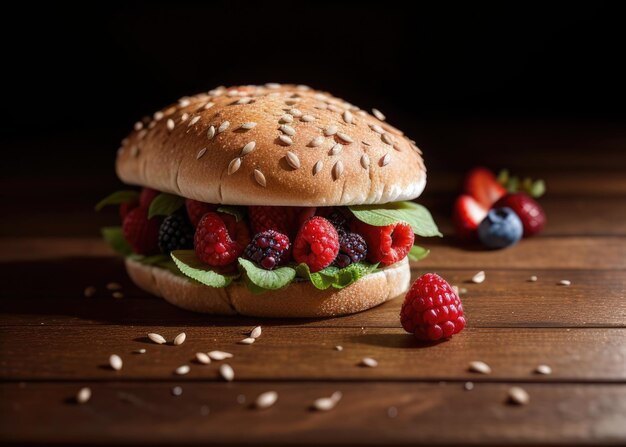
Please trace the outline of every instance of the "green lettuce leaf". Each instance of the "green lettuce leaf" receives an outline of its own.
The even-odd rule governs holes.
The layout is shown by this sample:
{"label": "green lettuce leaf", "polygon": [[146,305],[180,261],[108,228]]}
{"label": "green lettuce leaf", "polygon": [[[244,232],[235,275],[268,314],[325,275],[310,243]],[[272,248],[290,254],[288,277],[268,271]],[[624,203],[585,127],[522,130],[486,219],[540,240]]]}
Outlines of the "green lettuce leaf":
{"label": "green lettuce leaf", "polygon": [[320,271],[312,273],[307,264],[301,263],[296,267],[296,271],[299,277],[307,279],[318,289],[324,290],[330,287],[341,289],[355,282],[364,276],[373,272],[378,266],[378,264],[371,264],[363,262],[359,262],[343,268],[339,268],[335,266],[330,266]]}
{"label": "green lettuce leaf", "polygon": [[183,206],[185,201],[182,197],[171,194],[166,193],[162,193],[157,195],[151,203],[148,212],[148,219],[156,216],[168,216],[172,214]]}
{"label": "green lettuce leaf", "polygon": [[127,257],[133,255],[133,252],[132,248],[125,239],[123,235],[122,227],[105,227],[100,230],[104,239],[116,253],[122,256]]}
{"label": "green lettuce leaf", "polygon": [[217,208],[218,213],[219,212],[229,214],[235,217],[237,223],[245,218],[245,208],[243,207],[229,206],[221,206]]}
{"label": "green lettuce leaf", "polygon": [[415,245],[413,245],[408,254],[409,259],[412,261],[419,261],[423,259],[428,256],[430,250],[426,249],[426,248]]}
{"label": "green lettuce leaf", "polygon": [[384,226],[393,224],[401,221],[406,222],[411,226],[415,234],[423,237],[442,236],[437,227],[429,211],[423,206],[413,202],[405,201],[401,202],[396,202],[380,205],[357,205],[348,207],[354,216],[361,221],[374,226]]}
{"label": "green lettuce leaf", "polygon": [[198,260],[193,250],[176,250],[171,253],[171,257],[178,268],[184,275],[197,281],[205,285],[216,288],[220,288],[228,286],[238,275],[225,275],[212,270],[211,267]]}
{"label": "green lettuce leaf", "polygon": [[137,201],[139,200],[140,193],[138,191],[130,190],[122,190],[113,193],[103,199],[95,205],[95,210],[99,211],[106,206],[111,205],[117,205],[130,202]]}
{"label": "green lettuce leaf", "polygon": [[252,262],[243,258],[239,258],[239,264],[245,272],[244,279],[250,282],[261,289],[268,290],[276,290],[285,287],[293,280],[296,275],[296,271],[292,268],[287,266],[282,267],[272,270],[266,270],[257,266]]}

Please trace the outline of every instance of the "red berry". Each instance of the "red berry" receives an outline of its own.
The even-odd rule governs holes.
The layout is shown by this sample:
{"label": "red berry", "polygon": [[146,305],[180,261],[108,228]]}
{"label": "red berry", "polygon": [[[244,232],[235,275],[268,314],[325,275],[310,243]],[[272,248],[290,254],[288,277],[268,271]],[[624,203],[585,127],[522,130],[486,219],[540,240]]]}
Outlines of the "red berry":
{"label": "red berry", "polygon": [[134,201],[130,202],[122,203],[119,208],[119,214],[122,221],[123,222],[128,213],[139,205],[139,201]]}
{"label": "red berry", "polygon": [[129,211],[123,221],[122,228],[125,239],[131,246],[136,254],[149,255],[159,253],[158,242],[159,229],[161,221],[158,217],[148,218],[148,210],[140,206]]}
{"label": "red berry", "polygon": [[485,208],[489,208],[500,198],[506,194],[506,190],[497,180],[493,172],[483,167],[479,167],[471,170],[466,176],[464,186],[464,192],[470,195]]}
{"label": "red berry", "polygon": [[453,222],[458,234],[460,238],[470,239],[477,236],[477,229],[479,224],[486,216],[488,210],[475,200],[472,196],[466,195],[460,195],[457,199],[454,205],[453,212]]}
{"label": "red berry", "polygon": [[509,207],[517,214],[522,222],[524,230],[523,237],[528,237],[538,233],[544,228],[546,221],[546,216],[544,211],[540,205],[532,198],[526,194],[520,192],[506,195],[494,204],[494,208]]}
{"label": "red berry", "polygon": [[293,257],[299,263],[306,263],[312,272],[316,272],[323,269],[331,264],[335,259],[339,251],[339,239],[337,231],[331,223],[323,217],[315,216],[307,220],[300,229],[295,239],[293,246]]}
{"label": "red berry", "polygon": [[248,206],[248,213],[252,231],[254,234],[269,230],[273,230],[288,235],[293,235],[296,231],[296,221],[300,212],[300,207],[265,206]]}
{"label": "red berry", "polygon": [[272,230],[267,231],[256,234],[246,248],[244,253],[246,257],[260,265],[266,270],[270,270],[284,263],[288,258],[290,246],[289,238],[285,235]]}
{"label": "red berry", "polygon": [[414,242],[414,234],[410,225],[404,222],[400,222],[386,226],[373,226],[360,221],[355,220],[354,224],[355,232],[361,234],[364,238],[367,244],[367,260],[373,263],[380,263],[384,265],[391,265],[401,260],[407,256]]}
{"label": "red berry", "polygon": [[194,246],[196,254],[201,261],[212,266],[226,266],[236,261],[243,251],[249,240],[249,233],[243,222],[233,225],[234,233],[229,232],[226,224],[219,214],[212,212],[208,212],[201,219],[197,226],[194,241]]}
{"label": "red berry", "polygon": [[188,216],[193,226],[196,227],[203,215],[209,212],[215,211],[219,207],[216,205],[202,202],[190,199],[186,199],[185,204]]}
{"label": "red berry", "polygon": [[442,338],[448,338],[462,330],[466,323],[462,304],[458,295],[444,279],[435,273],[427,273],[418,278],[412,285],[405,298],[400,314],[401,324],[406,331],[414,334],[419,340],[438,340]]}
{"label": "red berry", "polygon": [[160,192],[156,190],[147,187],[142,189],[140,196],[139,203],[140,207],[142,207],[148,209],[153,200],[160,194]]}

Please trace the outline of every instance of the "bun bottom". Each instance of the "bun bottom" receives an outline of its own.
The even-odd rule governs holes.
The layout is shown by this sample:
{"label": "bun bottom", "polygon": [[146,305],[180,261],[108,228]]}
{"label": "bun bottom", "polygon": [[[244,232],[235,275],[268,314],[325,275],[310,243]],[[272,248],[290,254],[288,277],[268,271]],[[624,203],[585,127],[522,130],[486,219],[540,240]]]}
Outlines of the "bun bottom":
{"label": "bun bottom", "polygon": [[408,290],[410,282],[410,270],[408,258],[364,277],[343,289],[330,288],[325,290],[319,290],[308,282],[295,282],[285,288],[260,294],[254,294],[241,284],[232,284],[225,288],[212,288],[175,274],[168,270],[139,263],[126,258],[126,269],[133,282],[142,289],[152,294],[163,298],[175,306],[191,311],[219,315],[240,315],[260,317],[282,317],[301,318],[341,316],[366,310],[403,294]]}

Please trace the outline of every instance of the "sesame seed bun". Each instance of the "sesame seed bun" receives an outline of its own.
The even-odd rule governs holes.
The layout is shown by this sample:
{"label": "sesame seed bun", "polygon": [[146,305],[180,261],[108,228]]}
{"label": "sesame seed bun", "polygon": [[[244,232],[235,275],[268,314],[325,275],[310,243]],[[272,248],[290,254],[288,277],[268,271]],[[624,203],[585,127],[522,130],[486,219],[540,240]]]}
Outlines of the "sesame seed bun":
{"label": "sesame seed bun", "polygon": [[372,115],[338,98],[303,86],[268,84],[262,87],[251,86],[216,89],[208,93],[184,98],[137,124],[118,152],[116,171],[122,181],[205,202],[235,205],[326,206],[383,203],[414,199],[420,195],[426,183],[426,170],[419,149],[399,131],[385,122],[382,113],[375,109]]}
{"label": "sesame seed bun", "polygon": [[258,295],[252,293],[243,284],[232,284],[225,288],[211,288],[187,278],[174,274],[168,270],[139,263],[130,259],[126,259],[126,266],[129,276],[138,287],[154,295],[162,297],[170,303],[187,310],[218,315],[232,315],[239,314],[258,317],[328,317],[345,315],[366,310],[403,294],[408,290],[411,276],[408,260],[406,259],[364,277],[352,284],[342,289],[331,288],[324,290],[317,289],[307,282],[295,282],[282,289]]}

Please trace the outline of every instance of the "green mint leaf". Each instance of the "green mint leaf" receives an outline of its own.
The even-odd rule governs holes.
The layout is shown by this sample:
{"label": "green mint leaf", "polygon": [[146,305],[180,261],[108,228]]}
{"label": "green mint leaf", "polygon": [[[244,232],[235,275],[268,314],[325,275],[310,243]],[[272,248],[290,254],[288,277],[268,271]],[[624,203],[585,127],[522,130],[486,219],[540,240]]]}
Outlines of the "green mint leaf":
{"label": "green mint leaf", "polygon": [[184,198],[171,194],[165,193],[161,193],[154,198],[150,205],[148,213],[148,219],[156,216],[168,216],[172,214],[184,205]]}
{"label": "green mint leaf", "polygon": [[153,265],[157,266],[162,263],[169,261],[171,259],[167,256],[162,254],[157,254],[159,255],[145,256],[137,255],[138,257],[136,260],[143,264],[148,265]]}
{"label": "green mint leaf", "polygon": [[266,270],[257,266],[256,264],[243,258],[238,258],[239,264],[245,272],[245,277],[255,285],[262,289],[269,290],[276,290],[284,287],[287,285],[294,279],[296,272],[293,268],[286,266],[271,270]]}
{"label": "green mint leaf", "polygon": [[307,265],[303,263],[299,264],[296,268],[299,277],[307,279],[318,289],[325,290],[330,287],[339,288],[343,288],[353,283],[364,276],[372,272],[377,268],[378,264],[372,264],[361,262],[347,266],[341,269],[335,266],[330,266],[320,271],[312,273]]}
{"label": "green mint leaf", "polygon": [[133,250],[124,237],[123,232],[121,227],[105,227],[101,229],[102,235],[104,239],[110,246],[115,252],[125,257],[129,256],[133,254]]}
{"label": "green mint leaf", "polygon": [[217,208],[218,213],[219,212],[229,214],[235,217],[237,223],[238,222],[245,218],[245,211],[244,207],[228,206],[221,206]]}
{"label": "green mint leaf", "polygon": [[361,221],[374,226],[384,226],[393,224],[401,221],[406,222],[412,227],[414,233],[420,236],[425,237],[437,236],[442,237],[430,213],[424,206],[407,201],[377,205],[358,205],[349,207],[350,211]]}
{"label": "green mint leaf", "polygon": [[95,205],[95,210],[99,211],[106,206],[111,205],[117,205],[130,202],[138,201],[140,195],[138,191],[130,190],[122,190],[113,193],[103,199]]}
{"label": "green mint leaf", "polygon": [[505,186],[508,182],[510,175],[509,171],[506,169],[502,169],[499,173],[497,177],[497,180],[501,185]]}
{"label": "green mint leaf", "polygon": [[184,275],[197,281],[205,285],[216,288],[222,288],[228,286],[238,275],[225,275],[212,270],[211,267],[198,260],[193,250],[176,250],[171,253],[171,257],[178,268]]}
{"label": "green mint leaf", "polygon": [[324,290],[331,287],[336,278],[337,267],[330,266],[320,271],[314,273],[310,272],[309,265],[302,263],[296,267],[296,271],[299,277],[309,280],[317,289]]}
{"label": "green mint leaf", "polygon": [[414,261],[419,261],[423,259],[428,256],[430,250],[427,249],[416,245],[413,245],[408,254],[409,260]]}
{"label": "green mint leaf", "polygon": [[531,187],[529,192],[532,197],[537,198],[538,198],[544,195],[546,191],[546,186],[544,180],[541,179],[534,181]]}

